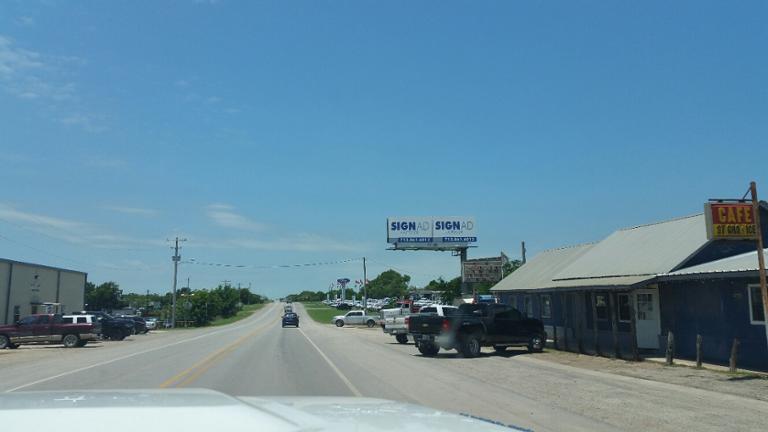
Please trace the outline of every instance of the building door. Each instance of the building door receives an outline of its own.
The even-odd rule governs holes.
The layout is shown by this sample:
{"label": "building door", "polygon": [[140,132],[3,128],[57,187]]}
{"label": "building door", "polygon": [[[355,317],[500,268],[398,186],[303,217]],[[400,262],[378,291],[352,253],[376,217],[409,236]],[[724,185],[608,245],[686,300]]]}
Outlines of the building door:
{"label": "building door", "polygon": [[658,289],[644,289],[635,291],[635,299],[636,321],[637,344],[638,348],[647,349],[659,349],[660,321]]}

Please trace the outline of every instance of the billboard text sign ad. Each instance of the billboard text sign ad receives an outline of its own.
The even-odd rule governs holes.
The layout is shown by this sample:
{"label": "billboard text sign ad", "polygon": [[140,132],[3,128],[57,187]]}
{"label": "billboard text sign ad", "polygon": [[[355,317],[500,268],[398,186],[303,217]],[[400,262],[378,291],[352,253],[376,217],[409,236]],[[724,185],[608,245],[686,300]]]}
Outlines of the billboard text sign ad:
{"label": "billboard text sign ad", "polygon": [[387,222],[387,242],[395,245],[418,248],[445,247],[454,246],[459,247],[468,245],[477,242],[477,225],[474,217],[451,216],[439,217],[388,217]]}

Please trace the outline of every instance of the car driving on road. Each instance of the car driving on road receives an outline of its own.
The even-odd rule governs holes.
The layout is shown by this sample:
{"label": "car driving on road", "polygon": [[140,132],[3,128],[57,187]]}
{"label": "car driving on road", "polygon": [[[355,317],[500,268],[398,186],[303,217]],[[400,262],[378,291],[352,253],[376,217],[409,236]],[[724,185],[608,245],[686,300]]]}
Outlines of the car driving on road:
{"label": "car driving on road", "polygon": [[299,315],[293,312],[288,312],[290,313],[285,313],[282,317],[282,327],[291,326],[299,327]]}
{"label": "car driving on road", "polygon": [[334,324],[338,327],[342,327],[346,325],[364,325],[370,328],[376,325],[377,316],[367,315],[365,311],[361,311],[357,310],[348,312],[344,315],[334,316],[330,322]]}

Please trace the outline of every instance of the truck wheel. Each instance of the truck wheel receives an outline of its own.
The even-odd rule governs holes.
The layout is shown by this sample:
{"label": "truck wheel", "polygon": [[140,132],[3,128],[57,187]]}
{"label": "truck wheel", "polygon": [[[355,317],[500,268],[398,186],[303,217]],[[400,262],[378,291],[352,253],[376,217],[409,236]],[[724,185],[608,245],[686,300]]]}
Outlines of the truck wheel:
{"label": "truck wheel", "polygon": [[470,358],[477,357],[480,353],[481,348],[480,339],[478,335],[473,333],[473,334],[464,335],[460,340],[458,350],[465,358]]}
{"label": "truck wheel", "polygon": [[507,346],[494,345],[493,349],[494,347],[495,352],[500,353],[506,352]]}
{"label": "truck wheel", "polygon": [[368,328],[370,328],[374,327],[376,323],[375,322],[374,320],[368,320],[366,324]]}
{"label": "truck wheel", "polygon": [[10,348],[11,343],[8,337],[4,335],[0,335],[0,349]]}
{"label": "truck wheel", "polygon": [[531,352],[542,352],[544,347],[544,343],[542,337],[540,336],[533,336],[530,340],[528,346],[528,351]]}
{"label": "truck wheel", "polygon": [[429,342],[423,342],[419,344],[418,349],[421,354],[426,357],[433,357],[437,355],[439,351],[439,346],[433,343]]}
{"label": "truck wheel", "polygon": [[397,334],[395,337],[397,342],[401,344],[407,344],[408,340],[407,334]]}
{"label": "truck wheel", "polygon": [[68,334],[63,337],[62,342],[65,348],[73,348],[79,345],[80,340],[78,336],[74,334]]}
{"label": "truck wheel", "polygon": [[343,320],[337,320],[335,323],[336,326],[339,327],[343,327],[344,325],[344,324]]}

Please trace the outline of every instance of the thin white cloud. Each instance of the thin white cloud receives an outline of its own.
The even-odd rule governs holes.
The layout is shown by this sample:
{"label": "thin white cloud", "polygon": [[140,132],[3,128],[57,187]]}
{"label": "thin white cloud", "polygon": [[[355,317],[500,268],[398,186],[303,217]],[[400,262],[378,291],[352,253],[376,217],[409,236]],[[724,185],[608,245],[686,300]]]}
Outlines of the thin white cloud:
{"label": "thin white cloud", "polygon": [[141,246],[163,246],[166,241],[153,239],[139,238],[111,233],[93,225],[87,223],[20,210],[11,205],[0,203],[0,219],[25,229],[53,238],[80,245],[87,245],[94,248],[111,248],[116,249],[133,248]]}
{"label": "thin white cloud", "polygon": [[85,60],[74,56],[51,56],[19,47],[14,40],[6,36],[0,35],[0,90],[25,101],[35,102],[45,106],[54,111],[51,118],[64,125],[75,126],[92,133],[102,132],[106,130],[101,116],[90,115],[81,105],[76,83],[69,79],[64,80],[60,77],[71,76],[72,68],[85,64]]}
{"label": "thin white cloud", "polygon": [[102,209],[115,212],[133,215],[146,216],[148,217],[157,215],[158,211],[154,209],[144,208],[139,207],[121,206],[117,206],[107,205],[102,207]]}
{"label": "thin white cloud", "polygon": [[122,167],[126,165],[126,163],[124,160],[106,156],[92,155],[94,156],[85,157],[82,161],[85,166],[96,168],[100,168],[113,169]]}
{"label": "thin white cloud", "polygon": [[36,22],[34,18],[29,16],[23,16],[19,17],[15,20],[16,24],[20,26],[27,27],[35,25]]}
{"label": "thin white cloud", "polygon": [[261,231],[265,229],[266,225],[248,218],[235,212],[235,208],[229,205],[223,204],[211,204],[206,209],[206,214],[213,222],[215,224],[222,227],[248,231]]}
{"label": "thin white cloud", "polygon": [[109,129],[93,116],[87,115],[80,113],[74,113],[58,119],[59,122],[68,126],[77,126],[89,132],[100,133]]}
{"label": "thin white cloud", "polygon": [[206,102],[213,104],[223,101],[221,100],[223,99],[217,96],[211,96],[206,98]]}

